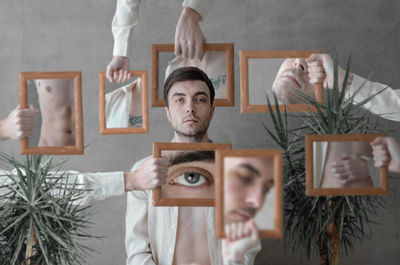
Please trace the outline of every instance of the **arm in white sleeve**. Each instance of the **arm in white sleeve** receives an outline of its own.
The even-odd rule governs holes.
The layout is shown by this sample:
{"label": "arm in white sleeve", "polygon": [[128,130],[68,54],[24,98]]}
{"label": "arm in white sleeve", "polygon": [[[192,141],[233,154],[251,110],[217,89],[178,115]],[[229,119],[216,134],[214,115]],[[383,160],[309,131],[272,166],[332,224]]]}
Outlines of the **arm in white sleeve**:
{"label": "arm in white sleeve", "polygon": [[[83,205],[92,203],[109,197],[122,195],[125,193],[124,172],[94,173],[81,173],[74,171],[61,171],[50,173],[59,175],[64,174],[63,183],[67,183],[66,188],[71,188],[75,183],[75,188],[83,190],[82,198],[78,200],[74,200],[72,204],[78,204]],[[0,194],[5,194],[10,190],[5,186],[10,185],[15,185],[14,181],[7,175],[11,175],[15,176],[15,180],[18,180],[17,174],[16,170],[8,171],[0,171]],[[55,196],[59,196],[63,189],[57,189],[51,192]]]}
{"label": "arm in white sleeve", "polygon": [[[148,232],[148,191],[133,191],[127,193],[126,227],[125,245],[127,254],[127,265],[134,265],[138,264],[147,265],[155,265],[150,247],[150,244]],[[164,243],[168,245],[168,242]]]}
{"label": "arm in white sleeve", "polygon": [[375,82],[372,82],[356,75],[355,75],[349,90],[347,93],[347,97],[352,95],[358,90],[357,94],[354,97],[354,103],[356,104],[361,102],[367,98],[375,94],[384,89],[384,91],[376,95],[369,101],[361,107],[366,109],[372,113],[382,117],[383,118],[395,121],[400,121],[400,89],[394,90],[386,85]]}
{"label": "arm in white sleeve", "polygon": [[113,56],[126,56],[128,55],[131,33],[133,27],[137,25],[139,20],[138,7],[142,0],[117,0],[116,12],[113,18],[112,25],[112,32],[114,40]]}
{"label": "arm in white sleeve", "polygon": [[253,265],[254,263],[255,258],[257,254],[261,249],[261,241],[259,240],[256,246],[248,251],[247,252],[244,257],[244,265]]}
{"label": "arm in white sleeve", "polygon": [[214,0],[185,0],[182,5],[184,7],[189,7],[193,9],[198,13],[201,15],[201,19],[203,20],[207,15],[210,11]]}

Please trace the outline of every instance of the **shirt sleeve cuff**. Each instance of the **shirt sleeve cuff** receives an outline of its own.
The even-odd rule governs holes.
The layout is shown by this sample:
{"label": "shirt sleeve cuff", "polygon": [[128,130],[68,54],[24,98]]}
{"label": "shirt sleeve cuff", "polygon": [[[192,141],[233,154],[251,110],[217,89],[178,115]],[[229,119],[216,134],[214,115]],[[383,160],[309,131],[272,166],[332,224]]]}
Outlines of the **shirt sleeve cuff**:
{"label": "shirt sleeve cuff", "polygon": [[124,174],[125,173],[122,171],[117,172],[101,173],[101,184],[103,188],[103,193],[106,197],[123,195],[125,192]]}
{"label": "shirt sleeve cuff", "polygon": [[211,9],[214,0],[185,0],[182,5],[184,7],[189,7],[193,9],[201,15],[201,18],[202,20],[207,16]]}
{"label": "shirt sleeve cuff", "polygon": [[113,56],[123,56],[127,57],[128,55],[129,44],[128,42],[130,41],[115,40],[114,43],[113,52]]}

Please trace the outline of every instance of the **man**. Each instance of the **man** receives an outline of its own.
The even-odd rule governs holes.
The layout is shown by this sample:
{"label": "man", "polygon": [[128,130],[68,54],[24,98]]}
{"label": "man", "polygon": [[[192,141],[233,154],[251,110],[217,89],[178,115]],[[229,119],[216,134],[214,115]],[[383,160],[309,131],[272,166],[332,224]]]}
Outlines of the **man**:
{"label": "man", "polygon": [[[106,75],[110,82],[124,82],[130,78],[129,67],[129,57],[127,57],[130,44],[130,35],[132,30],[138,23],[138,6],[142,0],[117,0],[116,11],[112,23],[112,29],[114,40],[113,58],[107,66]],[[208,13],[211,8],[213,0],[185,0],[182,5],[183,9],[176,27],[175,38],[175,53],[177,56],[181,55],[185,58],[195,58],[202,59],[204,52],[203,45],[207,42],[200,28],[199,23]]]}
{"label": "man", "polygon": [[75,114],[74,107],[75,103],[74,96],[74,79],[37,79],[35,83],[38,95],[40,110],[42,121],[38,146],[62,146],[75,145]]}
{"label": "man", "polygon": [[[327,54],[314,54],[305,59],[303,58],[289,59],[285,60],[282,64],[274,81],[272,89],[277,95],[278,99],[281,103],[292,104],[302,104],[303,102],[292,89],[297,89],[310,96],[314,96],[314,84],[322,83],[325,88],[331,89],[333,86],[334,64],[332,58]],[[371,96],[375,95],[370,101],[361,106],[369,111],[386,119],[396,121],[400,121],[400,90],[394,90],[387,86],[379,83],[369,81],[353,73],[350,73],[346,90],[346,97],[350,97],[357,92],[352,101],[356,104]],[[340,66],[338,72],[338,82],[340,91],[346,73]],[[378,94],[381,90],[385,90]]]}
{"label": "man", "polygon": [[[205,207],[152,207],[152,191],[141,191],[129,192],[127,197],[126,236],[127,264],[156,264],[160,265],[185,264],[221,264],[222,257],[220,242],[215,239],[214,220],[214,209]],[[173,71],[164,83],[164,97],[166,104],[165,111],[174,131],[172,142],[210,142],[207,132],[208,127],[214,113],[213,101],[215,93],[213,86],[206,74],[196,67],[185,67]],[[139,173],[151,164],[153,168],[158,168],[160,172],[168,170],[168,166],[160,166],[159,163],[154,163],[155,158],[145,158],[134,165],[132,170]],[[254,258],[259,249],[259,247],[248,252],[245,257],[245,264],[253,264]],[[157,158],[167,164],[166,158]],[[146,174],[137,174],[144,178],[146,178]]]}
{"label": "man", "polygon": [[304,103],[300,99],[295,92],[295,90],[298,90],[309,96],[314,97],[314,85],[310,83],[308,69],[307,64],[304,58],[289,58],[282,63],[273,83],[272,88],[276,95],[280,103],[287,104],[300,104]]}
{"label": "man", "polygon": [[260,157],[226,157],[224,165],[224,217],[225,223],[240,222],[245,222],[254,218],[258,211],[261,209],[265,202],[266,195],[270,191],[274,184],[273,163],[273,159],[268,157],[264,158]]}

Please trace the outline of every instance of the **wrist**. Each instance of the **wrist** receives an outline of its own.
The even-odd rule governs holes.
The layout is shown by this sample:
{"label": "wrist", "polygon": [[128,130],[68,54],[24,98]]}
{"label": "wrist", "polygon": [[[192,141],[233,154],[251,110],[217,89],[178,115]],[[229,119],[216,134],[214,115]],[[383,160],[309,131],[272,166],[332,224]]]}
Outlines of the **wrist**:
{"label": "wrist", "polygon": [[4,131],[4,125],[7,118],[3,120],[0,120],[0,141],[9,139],[9,138]]}
{"label": "wrist", "polygon": [[137,190],[137,187],[135,185],[136,181],[135,180],[136,171],[132,171],[128,172],[124,172],[124,184],[126,193],[128,191],[130,191]]}
{"label": "wrist", "polygon": [[201,20],[201,16],[198,12],[193,9],[189,7],[184,7],[181,14],[181,18],[184,19],[192,19],[196,22],[200,22]]}

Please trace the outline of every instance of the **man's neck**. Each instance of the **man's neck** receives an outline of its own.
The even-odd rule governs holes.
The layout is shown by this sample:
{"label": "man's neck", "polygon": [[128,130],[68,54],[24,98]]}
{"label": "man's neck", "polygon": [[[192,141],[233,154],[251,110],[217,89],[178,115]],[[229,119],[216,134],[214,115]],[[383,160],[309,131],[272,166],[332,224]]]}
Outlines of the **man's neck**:
{"label": "man's neck", "polygon": [[194,137],[189,137],[180,135],[175,132],[174,135],[173,140],[172,138],[171,142],[182,143],[207,143],[212,142],[208,137],[208,133],[204,134],[202,138]]}

